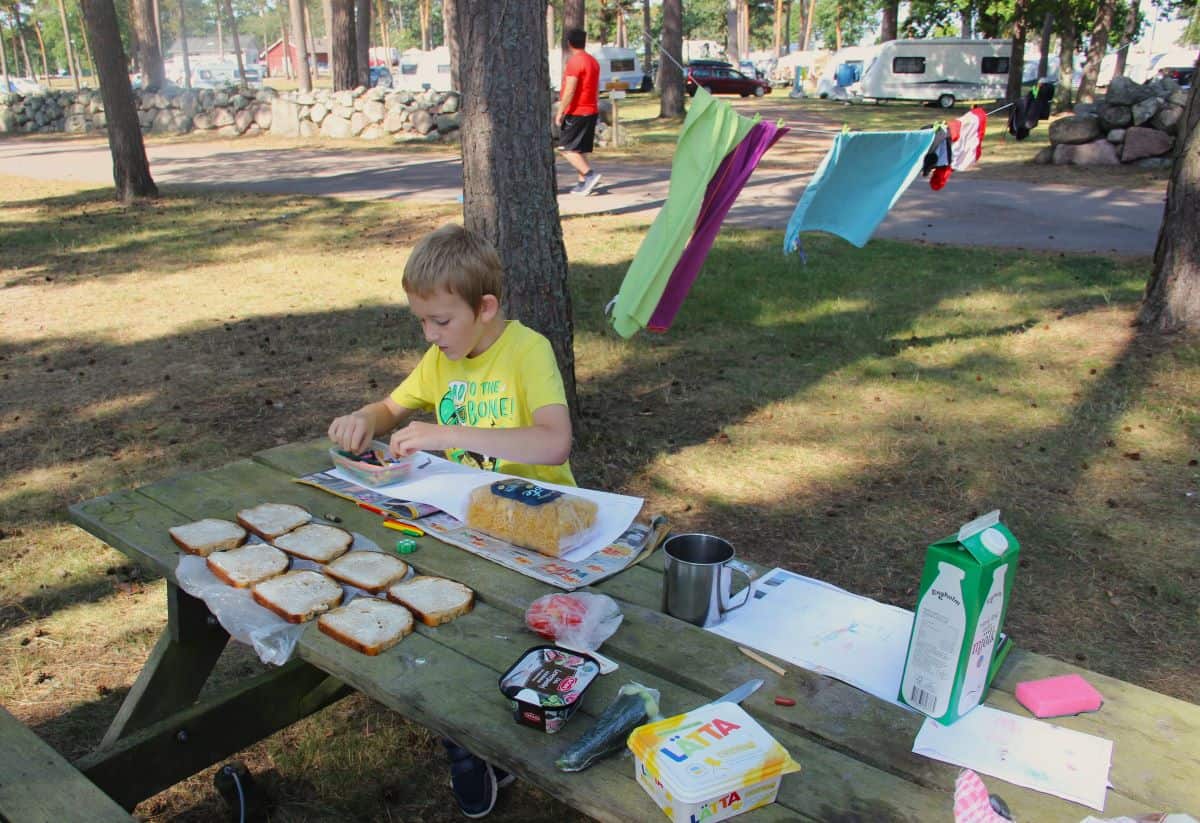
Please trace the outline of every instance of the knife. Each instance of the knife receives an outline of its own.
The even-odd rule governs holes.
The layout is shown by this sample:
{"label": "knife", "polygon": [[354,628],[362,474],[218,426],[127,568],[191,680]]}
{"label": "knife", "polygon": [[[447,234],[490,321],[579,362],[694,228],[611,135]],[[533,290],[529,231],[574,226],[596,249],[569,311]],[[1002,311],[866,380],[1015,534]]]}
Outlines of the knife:
{"label": "knife", "polygon": [[744,683],[726,694],[704,705],[712,705],[718,703],[726,702],[739,703],[746,698],[758,690],[765,682],[761,679],[754,679]]}

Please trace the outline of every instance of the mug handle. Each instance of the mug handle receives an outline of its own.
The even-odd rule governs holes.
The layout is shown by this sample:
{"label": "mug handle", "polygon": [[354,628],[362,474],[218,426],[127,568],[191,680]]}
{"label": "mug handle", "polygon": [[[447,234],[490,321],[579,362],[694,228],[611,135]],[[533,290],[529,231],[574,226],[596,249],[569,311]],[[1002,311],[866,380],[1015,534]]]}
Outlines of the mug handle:
{"label": "mug handle", "polygon": [[735,559],[731,559],[726,565],[729,567],[730,571],[740,573],[747,578],[747,586],[745,590],[745,596],[740,604],[724,607],[726,612],[734,610],[743,606],[748,602],[749,598],[753,591],[753,582],[757,575],[751,568],[744,563]]}

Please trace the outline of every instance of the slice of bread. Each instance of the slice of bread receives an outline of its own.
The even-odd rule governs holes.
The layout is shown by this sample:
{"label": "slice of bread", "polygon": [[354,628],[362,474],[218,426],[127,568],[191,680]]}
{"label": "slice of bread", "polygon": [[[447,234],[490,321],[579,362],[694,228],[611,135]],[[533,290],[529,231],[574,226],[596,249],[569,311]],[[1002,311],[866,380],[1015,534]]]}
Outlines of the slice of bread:
{"label": "slice of bread", "polygon": [[257,506],[239,511],[237,515],[238,523],[263,538],[269,541],[310,521],[312,516],[305,509],[291,504],[265,503]]}
{"label": "slice of bread", "polygon": [[227,584],[239,588],[246,588],[287,571],[290,561],[285,553],[271,546],[259,542],[231,550],[215,552],[207,558],[207,565],[214,575]]}
{"label": "slice of bread", "polygon": [[275,546],[297,557],[320,563],[326,563],[340,556],[349,550],[354,538],[349,532],[335,527],[321,524],[308,524],[275,538],[272,542]]}
{"label": "slice of bread", "polygon": [[292,623],[301,623],[338,605],[343,597],[342,586],[319,572],[308,570],[297,570],[260,582],[253,587],[252,594],[255,601]]}
{"label": "slice of bread", "polygon": [[323,569],[326,574],[343,583],[377,594],[383,592],[391,585],[401,580],[407,575],[409,567],[405,562],[391,555],[373,551],[350,551],[332,561]]}
{"label": "slice of bread", "polygon": [[448,579],[430,576],[418,576],[394,585],[388,590],[387,598],[404,606],[426,625],[435,626],[446,623],[472,610],[474,599],[474,591],[463,584]]}
{"label": "slice of bread", "polygon": [[187,552],[206,557],[215,551],[235,548],[241,545],[247,537],[246,530],[232,522],[220,519],[206,518],[195,522],[173,527],[168,530],[171,537],[180,548]]}
{"label": "slice of bread", "polygon": [[375,656],[395,645],[413,631],[414,621],[411,612],[402,606],[375,598],[359,597],[349,603],[319,616],[318,621],[319,630],[342,643],[366,655]]}

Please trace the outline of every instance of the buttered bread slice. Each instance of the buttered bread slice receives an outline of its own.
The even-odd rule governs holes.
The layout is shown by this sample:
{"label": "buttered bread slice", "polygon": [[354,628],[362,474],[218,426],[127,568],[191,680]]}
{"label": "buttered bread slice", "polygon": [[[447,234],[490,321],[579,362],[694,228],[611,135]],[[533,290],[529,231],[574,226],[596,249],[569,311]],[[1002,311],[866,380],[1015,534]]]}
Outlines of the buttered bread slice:
{"label": "buttered bread slice", "polygon": [[343,597],[342,586],[319,572],[308,570],[299,570],[286,573],[257,584],[252,588],[252,595],[255,601],[292,623],[301,623],[338,605]]}
{"label": "buttered bread slice", "polygon": [[383,592],[391,585],[403,579],[408,573],[408,564],[394,556],[374,551],[351,551],[335,559],[323,569],[326,574],[341,582],[375,594]]}
{"label": "buttered bread slice", "polygon": [[353,536],[345,530],[322,524],[308,524],[295,529],[274,539],[273,545],[297,557],[320,563],[327,563],[348,551],[353,541]]}
{"label": "buttered bread slice", "polygon": [[426,625],[435,626],[448,622],[468,612],[473,608],[474,596],[473,590],[458,582],[443,578],[430,576],[417,576],[388,588],[387,598],[404,606]]}
{"label": "buttered bread slice", "polygon": [[349,603],[322,615],[318,619],[319,630],[346,645],[366,655],[375,656],[395,645],[413,630],[414,622],[412,614],[402,606],[377,598],[359,597]]}
{"label": "buttered bread slice", "polygon": [[238,523],[266,540],[271,541],[277,537],[307,523],[312,519],[310,513],[301,507],[290,504],[272,503],[264,503],[257,506],[239,511],[237,515]]}
{"label": "buttered bread slice", "polygon": [[237,524],[223,519],[207,518],[195,522],[169,528],[169,533],[174,542],[186,552],[206,557],[215,551],[236,548],[244,542],[247,536],[247,531]]}
{"label": "buttered bread slice", "polygon": [[288,569],[290,561],[285,553],[267,544],[255,543],[231,550],[215,552],[207,558],[206,563],[211,572],[226,584],[240,588],[246,588],[283,573]]}

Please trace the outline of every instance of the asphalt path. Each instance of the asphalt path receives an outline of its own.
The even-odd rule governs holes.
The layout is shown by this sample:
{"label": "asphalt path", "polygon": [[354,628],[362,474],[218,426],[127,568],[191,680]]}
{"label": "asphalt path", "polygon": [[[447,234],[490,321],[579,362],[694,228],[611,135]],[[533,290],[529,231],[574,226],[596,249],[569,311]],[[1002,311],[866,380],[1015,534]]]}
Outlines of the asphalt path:
{"label": "asphalt path", "polygon": [[[957,172],[944,189],[935,192],[919,177],[898,201],[874,236],[948,245],[1136,255],[1152,255],[1166,199],[1162,189],[1142,190],[1045,184],[988,179]],[[156,183],[282,194],[301,194],[360,200],[455,203],[461,194],[461,165],[456,154],[436,155],[375,148],[349,149],[284,147],[248,139],[243,142],[155,141],[146,146]],[[640,213],[649,222],[666,199],[671,169],[664,165],[618,162],[599,154],[593,161],[604,177],[596,192],[586,198],[566,193],[576,180],[566,163],[558,162],[559,204],[562,215]],[[0,174],[111,185],[111,157],[102,139],[57,139],[18,137],[0,138]],[[814,162],[798,160],[794,170],[776,164],[756,170],[726,219],[728,225],[783,229],[813,170]],[[796,134],[784,139],[814,141],[822,138]]]}

